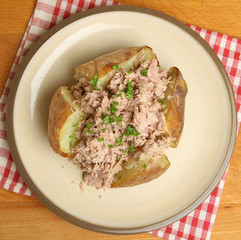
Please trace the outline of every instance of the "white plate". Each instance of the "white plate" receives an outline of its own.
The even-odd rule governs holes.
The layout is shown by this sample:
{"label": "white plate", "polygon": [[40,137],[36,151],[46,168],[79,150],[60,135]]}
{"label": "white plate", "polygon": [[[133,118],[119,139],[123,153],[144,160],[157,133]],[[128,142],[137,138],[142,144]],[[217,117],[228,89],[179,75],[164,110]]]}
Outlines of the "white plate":
{"label": "white plate", "polygon": [[[29,187],[40,200],[53,211],[62,217],[80,226],[99,231],[115,233],[130,233],[148,231],[167,225],[183,217],[200,204],[210,193],[221,178],[228,164],[233,148],[236,130],[236,115],[235,104],[230,83],[222,66],[216,56],[200,37],[183,24],[172,18],[161,13],[141,8],[116,6],[97,9],[78,14],[62,22],[39,41],[25,60],[15,80],[15,84],[12,88],[8,110],[8,136],[14,136],[10,140],[11,151],[21,174]],[[118,189],[97,190],[91,187],[85,186],[85,191],[81,192],[79,185],[81,174],[79,168],[67,160],[55,154],[49,145],[47,134],[48,109],[52,95],[59,86],[72,84],[73,68],[100,55],[120,48],[141,45],[149,45],[156,53],[162,67],[167,70],[172,66],[177,66],[181,71],[188,85],[188,94],[186,99],[185,124],[178,148],[168,150],[167,155],[171,163],[169,170],[159,178],[148,183],[134,187]]]}

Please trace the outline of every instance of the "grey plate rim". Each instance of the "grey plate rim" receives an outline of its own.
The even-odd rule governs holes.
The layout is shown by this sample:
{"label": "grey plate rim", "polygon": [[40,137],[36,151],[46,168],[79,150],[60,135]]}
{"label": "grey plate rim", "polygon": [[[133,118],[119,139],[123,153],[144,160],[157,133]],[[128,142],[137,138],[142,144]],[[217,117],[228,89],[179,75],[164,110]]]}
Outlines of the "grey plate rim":
{"label": "grey plate rim", "polygon": [[[12,156],[19,172],[26,184],[33,193],[41,202],[44,205],[53,212],[60,217],[80,227],[93,231],[112,234],[133,234],[153,231],[167,226],[179,220],[187,215],[201,204],[211,193],[220,181],[228,166],[233,152],[235,142],[237,129],[237,123],[236,104],[234,95],[230,80],[220,60],[212,49],[198,34],[185,24],[170,16],[158,11],[142,7],[132,6],[114,5],[90,9],[86,11],[75,14],[64,20],[52,28],[31,47],[16,72],[12,86],[10,90],[6,111],[6,126],[9,145]],[[96,14],[109,12],[113,12],[118,11],[138,12],[157,17],[172,23],[186,32],[200,44],[204,48],[216,65],[223,77],[229,96],[231,111],[231,130],[228,147],[224,160],[218,172],[202,194],[186,208],[169,218],[163,221],[144,226],[128,228],[117,228],[101,226],[83,221],[67,213],[58,207],[45,196],[38,188],[31,179],[26,170],[22,162],[16,146],[16,142],[14,138],[13,119],[14,100],[20,80],[28,64],[34,55],[43,44],[53,35],[63,28],[72,23],[83,18]]]}

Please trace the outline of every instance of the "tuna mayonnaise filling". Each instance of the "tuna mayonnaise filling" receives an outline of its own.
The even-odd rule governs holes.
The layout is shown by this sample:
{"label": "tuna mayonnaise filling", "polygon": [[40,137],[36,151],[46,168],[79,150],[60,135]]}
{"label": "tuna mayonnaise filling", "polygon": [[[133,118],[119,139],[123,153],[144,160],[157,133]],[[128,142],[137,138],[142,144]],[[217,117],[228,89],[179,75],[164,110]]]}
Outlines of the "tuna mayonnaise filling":
{"label": "tuna mayonnaise filling", "polygon": [[162,155],[165,149],[169,147],[170,139],[162,137],[161,134],[165,125],[165,119],[163,111],[164,107],[163,99],[169,80],[165,71],[160,70],[157,60],[153,59],[140,64],[138,68],[131,72],[126,72],[119,67],[106,89],[98,89],[96,83],[98,81],[97,77],[90,83],[87,79],[83,78],[79,79],[79,83],[74,86],[72,90],[73,94],[86,114],[86,120],[79,123],[79,130],[76,134],[76,137],[81,140],[78,145],[74,147],[73,151],[76,155],[73,161],[80,166],[84,173],[84,179],[87,184],[98,188],[105,187],[110,187],[115,174],[122,169],[121,164],[131,156],[137,159],[141,157],[144,152],[151,156],[158,156]]}

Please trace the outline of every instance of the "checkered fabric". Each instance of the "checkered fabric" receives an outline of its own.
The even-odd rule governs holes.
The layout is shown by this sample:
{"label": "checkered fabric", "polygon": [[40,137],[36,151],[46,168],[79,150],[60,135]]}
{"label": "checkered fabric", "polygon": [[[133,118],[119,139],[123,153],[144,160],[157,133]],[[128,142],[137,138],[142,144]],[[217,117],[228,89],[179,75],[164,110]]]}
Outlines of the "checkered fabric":
{"label": "checkered fabric", "polygon": [[[32,44],[40,37],[45,34],[48,30],[59,22],[73,14],[96,7],[119,4],[108,0],[38,0],[36,4],[35,10],[30,20],[24,35],[5,86],[0,101],[0,187],[17,193],[21,193],[27,195],[33,195],[21,178],[12,159],[9,149],[5,128],[6,114],[5,108],[10,88],[15,75],[16,69]],[[190,239],[210,239],[211,232],[217,212],[226,176],[227,171],[218,185],[207,199],[201,205],[188,215],[182,219],[164,228],[151,232],[154,235],[168,239]],[[189,26],[208,42],[207,43],[211,46],[222,62],[230,78],[236,99],[238,115],[238,122],[240,125],[241,117],[241,55],[241,40],[230,37],[216,32],[210,31],[190,25]]]}

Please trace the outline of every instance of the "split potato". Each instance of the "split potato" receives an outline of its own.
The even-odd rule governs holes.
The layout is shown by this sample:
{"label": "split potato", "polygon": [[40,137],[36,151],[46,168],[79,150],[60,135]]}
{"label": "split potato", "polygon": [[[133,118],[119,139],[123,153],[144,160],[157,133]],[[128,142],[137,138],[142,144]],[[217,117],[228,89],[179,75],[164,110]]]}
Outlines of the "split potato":
{"label": "split potato", "polygon": [[112,66],[117,65],[124,68],[127,72],[136,68],[135,64],[138,59],[143,55],[143,61],[150,60],[156,57],[151,48],[147,46],[142,47],[134,47],[121,49],[114,52],[103,55],[91,61],[86,63],[79,66],[74,69],[74,78],[77,82],[81,77],[87,78],[90,82],[97,73],[98,77],[98,86],[104,88],[108,85],[110,80],[117,70],[113,70]]}
{"label": "split potato", "polygon": [[143,154],[142,158],[138,160],[138,159],[129,158],[129,160],[123,164],[122,169],[121,171],[116,174],[111,186],[112,188],[123,187],[128,187],[137,185],[148,182],[157,178],[160,176],[169,168],[170,164],[169,160],[168,160],[167,156],[163,155],[160,157],[156,157],[154,158],[149,156],[145,154]]}
{"label": "split potato", "polygon": [[181,136],[184,124],[185,101],[186,95],[188,90],[187,87],[186,83],[179,69],[175,67],[173,67],[168,71],[168,75],[170,78],[170,82],[165,93],[165,96],[163,100],[165,114],[164,115],[166,119],[166,123],[165,132],[163,135],[168,136],[172,136],[171,147],[177,147],[178,144]]}
{"label": "split potato", "polygon": [[[79,141],[74,134],[79,125],[79,122],[85,120],[85,114],[76,102],[74,97],[68,87],[60,87],[55,93],[52,99],[49,110],[48,133],[49,142],[54,151],[64,157],[73,158],[72,149]],[[157,57],[150,47],[145,46],[143,47],[136,47],[121,49],[116,51],[99,57],[87,63],[80,65],[74,69],[74,78],[77,82],[80,77],[84,77],[90,81],[98,74],[98,83],[97,87],[104,89],[109,83],[117,70],[113,69],[113,65],[117,65],[128,71],[136,69],[135,65],[140,57],[145,61]],[[170,83],[167,88],[163,101],[166,121],[166,125],[163,137],[173,136],[170,147],[176,147],[180,139],[184,123],[184,117],[185,99],[187,92],[187,86],[180,72],[177,68],[174,67],[169,70],[168,74],[171,78]],[[143,157],[139,160],[131,158],[127,161],[123,163],[121,171],[115,175],[111,188],[122,187],[129,187],[148,182],[160,176],[169,168],[170,164],[165,154],[158,158],[149,156],[143,153]]]}
{"label": "split potato", "polygon": [[72,147],[74,147],[78,141],[74,136],[75,134],[76,127],[78,127],[78,123],[85,118],[85,113],[81,110],[80,106],[73,101],[75,100],[68,87],[62,86],[57,90],[53,96],[51,101],[49,110],[48,127],[48,136],[50,144],[53,150],[57,153],[64,157],[71,157],[72,153],[71,152]]}

